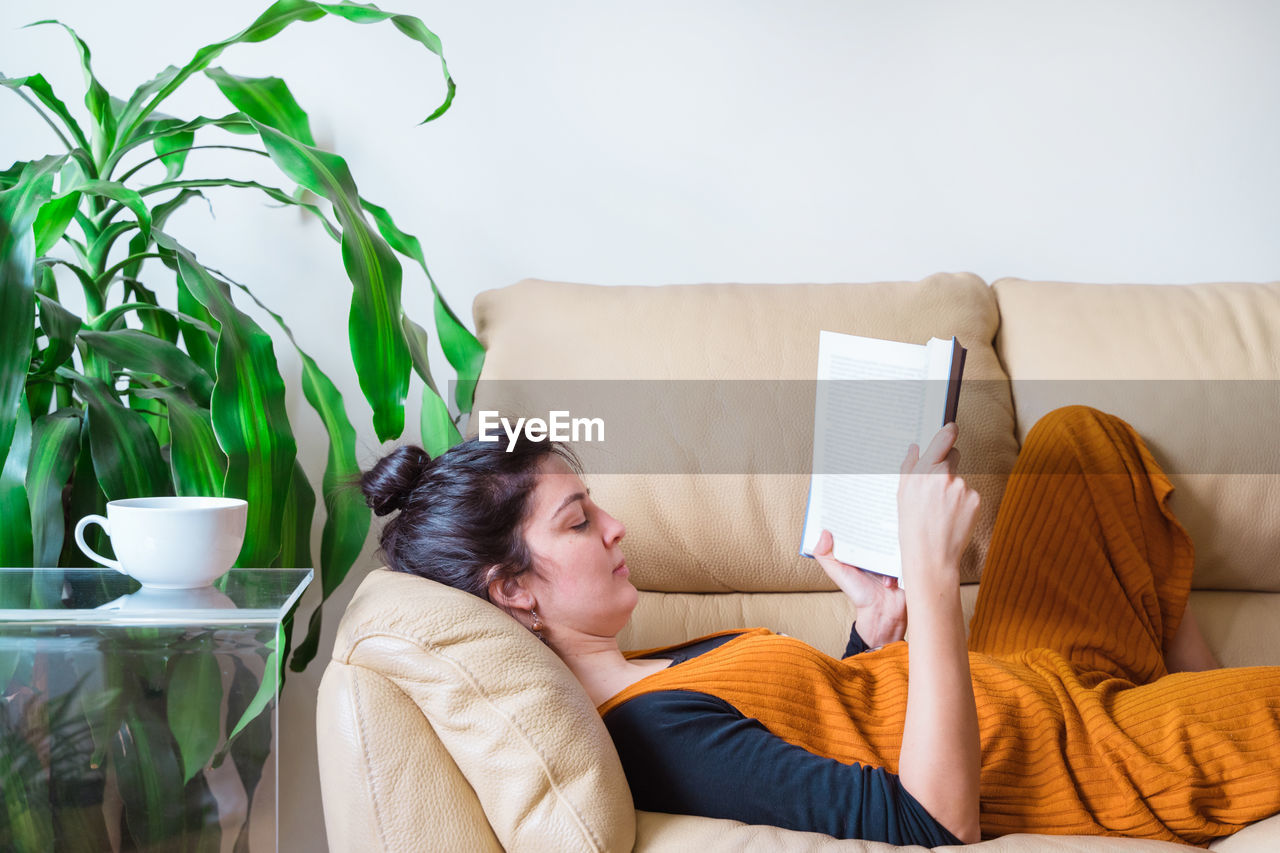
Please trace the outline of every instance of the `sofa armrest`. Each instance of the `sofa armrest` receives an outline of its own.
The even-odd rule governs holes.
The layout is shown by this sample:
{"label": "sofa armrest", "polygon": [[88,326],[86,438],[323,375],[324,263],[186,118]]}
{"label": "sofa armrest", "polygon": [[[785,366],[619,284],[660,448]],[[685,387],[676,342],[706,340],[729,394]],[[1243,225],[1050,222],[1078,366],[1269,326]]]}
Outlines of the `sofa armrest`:
{"label": "sofa armrest", "polygon": [[335,662],[328,664],[319,689],[317,709],[318,755],[327,838],[332,851],[366,850],[395,851],[413,850],[502,851],[475,793],[417,705],[388,679],[366,668]]}

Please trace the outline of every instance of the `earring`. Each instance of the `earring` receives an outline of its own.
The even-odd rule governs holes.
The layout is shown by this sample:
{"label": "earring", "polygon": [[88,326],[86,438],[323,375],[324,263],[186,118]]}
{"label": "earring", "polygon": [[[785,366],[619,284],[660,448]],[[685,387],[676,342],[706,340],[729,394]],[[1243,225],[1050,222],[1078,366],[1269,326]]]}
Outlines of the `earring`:
{"label": "earring", "polygon": [[547,644],[547,639],[543,633],[544,623],[535,611],[531,609],[531,630],[540,641]]}

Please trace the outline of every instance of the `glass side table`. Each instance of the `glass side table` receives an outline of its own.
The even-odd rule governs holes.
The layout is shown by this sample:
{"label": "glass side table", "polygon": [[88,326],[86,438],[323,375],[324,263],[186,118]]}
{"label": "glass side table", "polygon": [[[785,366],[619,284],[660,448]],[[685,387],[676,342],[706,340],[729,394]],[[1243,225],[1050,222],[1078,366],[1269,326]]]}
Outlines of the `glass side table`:
{"label": "glass side table", "polygon": [[169,850],[211,852],[247,849],[252,818],[254,849],[275,848],[277,839],[276,752],[272,747],[276,730],[279,660],[287,653],[284,623],[314,575],[310,569],[232,569],[209,589],[173,591],[143,590],[137,582],[110,569],[0,569],[0,850]]}

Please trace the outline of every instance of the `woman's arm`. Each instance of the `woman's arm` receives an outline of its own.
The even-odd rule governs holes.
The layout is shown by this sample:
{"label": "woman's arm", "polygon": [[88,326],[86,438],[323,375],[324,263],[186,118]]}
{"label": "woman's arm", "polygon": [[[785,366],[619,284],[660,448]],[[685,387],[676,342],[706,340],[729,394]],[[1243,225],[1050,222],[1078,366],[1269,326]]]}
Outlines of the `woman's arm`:
{"label": "woman's arm", "polygon": [[940,431],[921,457],[913,444],[903,465],[899,491],[899,529],[907,610],[911,623],[908,696],[899,770],[902,785],[941,823],[965,843],[980,840],[979,807],[980,742],[959,591],[959,562],[976,520],[979,496],[954,474],[956,427],[953,422]]}

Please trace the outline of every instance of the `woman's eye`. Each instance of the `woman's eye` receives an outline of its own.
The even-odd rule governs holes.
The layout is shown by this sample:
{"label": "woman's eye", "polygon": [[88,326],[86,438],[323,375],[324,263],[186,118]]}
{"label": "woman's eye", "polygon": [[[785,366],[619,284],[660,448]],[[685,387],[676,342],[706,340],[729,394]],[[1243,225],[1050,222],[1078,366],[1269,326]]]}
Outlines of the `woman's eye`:
{"label": "woman's eye", "polygon": [[580,524],[574,525],[570,528],[576,531],[581,531],[586,529],[589,525],[589,519],[585,519]]}

